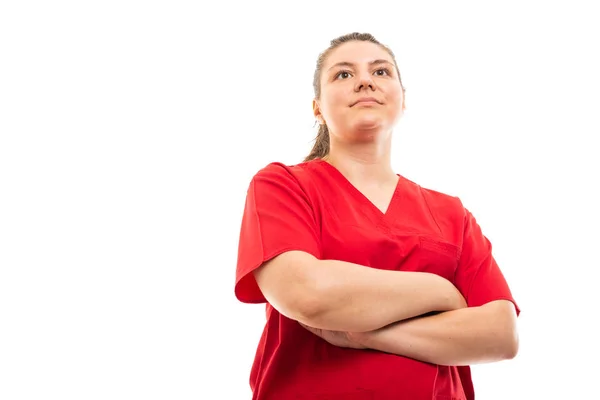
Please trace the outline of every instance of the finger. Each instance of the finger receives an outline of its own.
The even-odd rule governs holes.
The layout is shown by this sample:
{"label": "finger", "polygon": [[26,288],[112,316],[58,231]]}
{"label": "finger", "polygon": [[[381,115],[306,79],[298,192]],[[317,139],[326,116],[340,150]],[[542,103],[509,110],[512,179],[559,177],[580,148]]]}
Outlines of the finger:
{"label": "finger", "polygon": [[300,325],[310,332],[318,336],[323,336],[323,330],[305,325],[299,322]]}
{"label": "finger", "polygon": [[315,328],[313,328],[304,324],[299,322],[300,325],[305,329],[313,333],[317,333],[316,332]]}

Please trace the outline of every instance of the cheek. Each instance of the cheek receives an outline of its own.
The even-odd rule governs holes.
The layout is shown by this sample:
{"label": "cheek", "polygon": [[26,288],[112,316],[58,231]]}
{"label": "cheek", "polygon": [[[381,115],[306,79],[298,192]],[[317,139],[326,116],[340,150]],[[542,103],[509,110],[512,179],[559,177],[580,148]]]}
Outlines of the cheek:
{"label": "cheek", "polygon": [[391,103],[398,104],[398,105],[401,103],[402,99],[402,94],[401,87],[394,87],[396,86],[389,88],[388,93],[388,97]]}
{"label": "cheek", "polygon": [[388,100],[390,107],[391,105],[390,111],[395,114],[401,112],[401,108],[403,99],[402,94],[400,89],[388,93]]}
{"label": "cheek", "polygon": [[323,110],[325,117],[330,119],[328,120],[337,119],[343,113],[349,98],[340,91],[328,91],[327,94],[323,94],[322,98]]}

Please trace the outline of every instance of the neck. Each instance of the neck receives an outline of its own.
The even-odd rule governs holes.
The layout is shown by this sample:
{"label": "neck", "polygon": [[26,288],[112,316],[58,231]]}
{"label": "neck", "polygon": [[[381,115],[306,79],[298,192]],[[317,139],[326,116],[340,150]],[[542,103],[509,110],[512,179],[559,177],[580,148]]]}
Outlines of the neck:
{"label": "neck", "polygon": [[387,138],[386,143],[363,143],[350,146],[334,142],[330,143],[330,153],[322,159],[335,167],[351,181],[379,184],[396,180],[397,176],[394,172],[391,165],[391,156],[390,152],[391,144],[391,138]]}

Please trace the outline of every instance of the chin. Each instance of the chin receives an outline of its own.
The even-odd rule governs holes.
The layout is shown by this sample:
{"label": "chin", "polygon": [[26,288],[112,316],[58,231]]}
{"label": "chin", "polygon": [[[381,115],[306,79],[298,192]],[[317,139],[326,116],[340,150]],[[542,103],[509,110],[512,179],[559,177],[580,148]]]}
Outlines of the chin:
{"label": "chin", "polygon": [[380,118],[365,118],[358,121],[356,121],[353,125],[354,130],[359,131],[371,131],[381,129],[383,128],[385,124],[383,122]]}
{"label": "chin", "polygon": [[353,137],[356,142],[369,143],[378,141],[382,139],[386,136],[386,126],[379,121],[363,121],[360,123],[352,125],[351,131],[354,132]]}

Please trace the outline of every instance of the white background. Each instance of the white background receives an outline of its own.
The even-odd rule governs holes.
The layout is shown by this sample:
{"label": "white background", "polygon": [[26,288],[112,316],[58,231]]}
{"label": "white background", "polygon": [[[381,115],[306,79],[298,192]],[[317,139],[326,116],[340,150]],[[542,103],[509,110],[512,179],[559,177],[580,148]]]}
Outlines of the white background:
{"label": "white background", "polygon": [[459,196],[478,219],[522,309],[520,320],[521,350],[515,360],[473,367],[478,399],[585,399],[597,397],[598,318],[598,157],[600,66],[598,59],[598,19],[588,2],[368,2],[237,3],[162,1],[46,2],[6,1],[0,5],[0,399],[249,399],[248,375],[264,319],[263,306],[237,303],[233,290],[238,234],[247,186],[253,174],[270,161],[297,163],[306,155],[316,132],[311,111],[313,69],[318,55],[334,37],[353,31],[369,32],[395,50],[406,90],[407,112],[395,132],[393,156],[396,171],[426,187]]}

